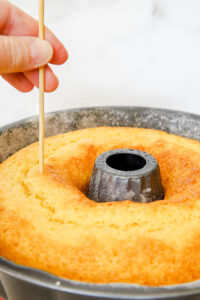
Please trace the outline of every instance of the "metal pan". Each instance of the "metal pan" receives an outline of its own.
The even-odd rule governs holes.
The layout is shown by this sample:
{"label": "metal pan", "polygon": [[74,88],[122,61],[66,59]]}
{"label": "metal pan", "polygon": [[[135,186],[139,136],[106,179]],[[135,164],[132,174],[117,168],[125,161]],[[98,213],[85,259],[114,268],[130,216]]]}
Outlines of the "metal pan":
{"label": "metal pan", "polygon": [[[8,300],[57,300],[108,299],[178,299],[186,299],[195,300],[200,299],[200,281],[185,284],[159,287],[147,287],[131,284],[90,284],[63,279],[52,275],[42,271],[17,265],[0,257],[0,296]],[[200,140],[200,116],[183,112],[160,109],[141,107],[94,107],[92,108],[82,108],[51,113],[46,116],[46,136],[52,135],[82,128],[105,126],[125,126],[149,128],[161,129],[171,133]],[[0,161],[4,160],[9,156],[28,144],[35,142],[38,138],[38,119],[34,117],[4,127],[0,129]]]}

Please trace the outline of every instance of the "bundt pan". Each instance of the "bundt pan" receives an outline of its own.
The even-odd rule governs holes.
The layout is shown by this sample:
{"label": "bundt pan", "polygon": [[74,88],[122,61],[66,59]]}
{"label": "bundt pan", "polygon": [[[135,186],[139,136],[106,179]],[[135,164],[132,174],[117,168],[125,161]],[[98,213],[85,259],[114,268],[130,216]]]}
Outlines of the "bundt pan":
{"label": "bundt pan", "polygon": [[[160,288],[127,284],[91,284],[69,280],[57,277],[42,271],[17,265],[12,262],[0,257],[0,297],[9,300],[51,300],[114,299],[177,299],[186,299],[195,300],[200,299],[200,280],[190,283],[177,285],[158,287]],[[138,127],[160,129],[175,134],[200,140],[200,116],[182,112],[151,108],[131,107],[95,107],[93,108],[87,108],[62,111],[48,114],[46,117],[46,136],[49,136],[73,130],[84,128],[104,126],[121,126]],[[2,161],[15,152],[25,146],[38,140],[38,119],[34,117],[7,126],[0,129],[0,161]]]}

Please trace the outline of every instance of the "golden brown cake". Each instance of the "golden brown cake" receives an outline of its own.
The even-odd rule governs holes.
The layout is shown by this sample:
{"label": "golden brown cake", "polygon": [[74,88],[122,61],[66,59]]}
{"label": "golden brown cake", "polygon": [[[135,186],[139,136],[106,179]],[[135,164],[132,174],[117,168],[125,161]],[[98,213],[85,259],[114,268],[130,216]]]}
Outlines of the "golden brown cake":
{"label": "golden brown cake", "polygon": [[[21,150],[0,165],[0,255],[22,265],[38,268],[69,279],[95,283],[108,283],[119,282],[158,286],[192,281],[200,278],[200,142],[154,130],[129,128],[103,128],[80,130],[48,138],[45,142],[45,174],[38,174],[38,144],[31,145]],[[164,200],[154,202],[146,204],[135,203],[128,200],[123,202],[96,203],[88,199],[86,195],[95,159],[103,152],[117,148],[131,148],[138,149],[148,152],[156,158],[160,167],[165,196]]]}

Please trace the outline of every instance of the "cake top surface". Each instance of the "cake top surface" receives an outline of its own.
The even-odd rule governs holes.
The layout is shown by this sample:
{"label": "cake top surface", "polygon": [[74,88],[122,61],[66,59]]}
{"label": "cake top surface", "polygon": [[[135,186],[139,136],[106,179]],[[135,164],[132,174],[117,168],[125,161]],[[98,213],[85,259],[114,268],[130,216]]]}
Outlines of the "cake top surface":
{"label": "cake top surface", "polygon": [[[133,128],[108,128],[102,127],[71,132],[52,137],[45,140],[45,174],[38,174],[38,145],[34,144],[27,147],[18,152],[0,165],[0,255],[20,264],[45,270],[56,275],[80,281],[99,283],[122,282],[156,286],[187,282],[200,278],[200,250],[200,143],[196,141],[154,130]],[[144,204],[130,201],[102,203],[96,203],[86,197],[93,166],[96,158],[103,152],[119,148],[138,149],[149,153],[155,157],[160,166],[162,182],[165,193],[165,200]]]}

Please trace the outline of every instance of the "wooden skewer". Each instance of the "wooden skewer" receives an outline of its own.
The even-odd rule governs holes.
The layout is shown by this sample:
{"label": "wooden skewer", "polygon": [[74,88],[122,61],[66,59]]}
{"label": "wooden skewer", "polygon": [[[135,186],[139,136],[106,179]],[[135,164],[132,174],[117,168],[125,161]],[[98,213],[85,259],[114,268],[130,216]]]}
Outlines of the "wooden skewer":
{"label": "wooden skewer", "polygon": [[[45,82],[44,73],[44,67],[41,67],[39,70],[39,169],[40,173],[43,173],[44,171],[44,86]],[[43,39],[45,38],[44,27],[44,0],[39,0],[39,38]]]}

